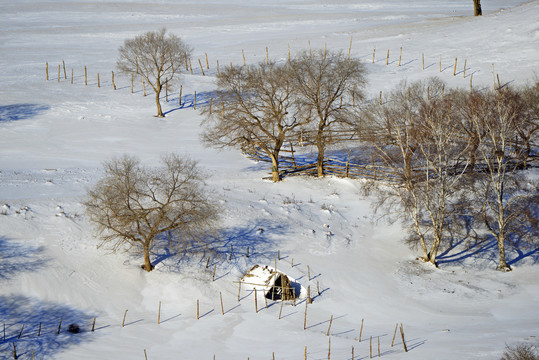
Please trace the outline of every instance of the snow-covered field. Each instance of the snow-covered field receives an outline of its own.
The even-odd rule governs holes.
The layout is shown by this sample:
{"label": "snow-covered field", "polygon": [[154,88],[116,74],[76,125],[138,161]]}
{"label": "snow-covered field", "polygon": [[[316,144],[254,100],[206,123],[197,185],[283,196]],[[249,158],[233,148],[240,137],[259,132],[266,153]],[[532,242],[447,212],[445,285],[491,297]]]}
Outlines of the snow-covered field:
{"label": "snow-covered field", "polygon": [[[216,64],[243,63],[242,49],[248,63],[265,60],[267,46],[271,58],[279,60],[309,47],[347,51],[352,38],[352,55],[364,60],[369,72],[367,93],[374,97],[401,82],[438,76],[453,86],[468,87],[472,73],[474,86],[491,87],[495,73],[503,83],[522,84],[539,76],[539,1],[483,0],[483,17],[473,18],[472,0],[402,0],[276,1],[70,0],[0,0],[0,326],[5,325],[5,339],[0,327],[0,359],[12,358],[13,342],[21,359],[72,359],[145,359],[184,359],[272,359],[303,359],[306,346],[308,359],[326,359],[331,341],[331,359],[351,359],[354,346],[355,358],[368,359],[371,335],[373,356],[378,356],[378,338],[383,359],[498,359],[507,344],[539,342],[539,272],[537,251],[526,254],[509,253],[512,273],[495,272],[495,248],[476,254],[451,252],[441,257],[439,270],[414,261],[416,254],[404,245],[401,226],[377,222],[368,199],[360,195],[360,181],[334,178],[288,178],[278,185],[263,180],[268,167],[248,161],[238,151],[203,148],[199,140],[201,116],[192,107],[194,90],[203,101],[214,88]],[[207,183],[223,205],[223,255],[212,260],[209,270],[201,257],[178,259],[158,250],[152,255],[157,269],[147,274],[138,267],[142,260],[127,253],[111,254],[99,245],[80,205],[88,188],[100,177],[101,162],[122,153],[137,154],[149,166],[167,151],[188,154],[212,175]],[[117,92],[112,89],[110,78],[122,40],[164,26],[193,46],[193,73],[182,77],[184,107],[178,108],[178,92],[169,95],[165,119],[154,118],[155,104],[152,96],[143,97],[140,83],[131,95],[129,78],[116,75]],[[273,266],[279,250],[278,268],[312,291],[316,299],[308,306],[307,329],[303,328],[305,303],[285,304],[279,320],[280,303],[265,304],[260,297],[256,314],[253,294],[243,290],[238,303],[238,282],[244,272],[256,264]],[[408,353],[404,352],[399,332],[391,348],[395,324],[403,323]],[[57,78],[58,64],[65,60],[68,80]],[[66,330],[69,324],[78,323],[84,332],[70,335]],[[205,53],[211,66],[202,77],[197,59],[205,65]],[[49,64],[50,81],[45,81],[45,62]],[[84,86],[84,65],[88,70],[88,86]],[[161,301],[161,324],[157,324],[158,307]],[[454,59],[458,58],[457,75],[453,76]],[[232,243],[234,252],[230,261],[227,253]],[[201,318],[195,318],[198,299]],[[101,77],[101,88],[97,88],[97,72]],[[226,314],[221,313],[220,292]],[[95,332],[89,331],[96,316]],[[397,65],[401,46],[403,60]],[[61,334],[56,334],[62,317]],[[73,67],[74,85],[69,79]],[[251,257],[244,257],[249,245]],[[121,326],[126,309],[125,327]]]}

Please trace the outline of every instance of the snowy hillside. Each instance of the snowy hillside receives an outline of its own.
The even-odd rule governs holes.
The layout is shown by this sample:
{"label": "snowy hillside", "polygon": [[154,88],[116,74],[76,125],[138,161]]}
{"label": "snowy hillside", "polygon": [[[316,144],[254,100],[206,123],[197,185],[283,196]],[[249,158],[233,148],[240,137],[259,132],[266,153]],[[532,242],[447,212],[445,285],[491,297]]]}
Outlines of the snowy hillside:
{"label": "snowy hillside", "polygon": [[[388,359],[499,359],[507,344],[539,343],[539,261],[537,249],[527,254],[507,253],[513,272],[497,273],[495,248],[474,255],[451,253],[441,257],[439,270],[416,261],[417,253],[405,247],[402,227],[379,221],[372,211],[370,198],[361,195],[361,181],[351,179],[291,177],[277,184],[262,180],[269,173],[266,165],[247,160],[239,151],[205,148],[199,140],[201,115],[193,107],[195,90],[202,106],[215,88],[216,66],[242,62],[255,63],[269,57],[281,61],[300,50],[323,48],[348,52],[364,61],[368,72],[367,94],[373,98],[402,82],[438,76],[451,86],[468,88],[472,73],[474,87],[490,87],[496,74],[504,84],[523,84],[539,77],[539,1],[483,0],[483,17],[473,18],[472,0],[432,1],[370,0],[324,2],[316,0],[240,1],[104,0],[0,1],[0,326],[5,325],[5,333],[0,333],[0,359],[12,359],[14,343],[20,359],[98,359],[145,359],[197,359],[305,359],[349,359],[368,359],[372,337],[372,355]],[[125,153],[136,155],[150,166],[165,152],[188,154],[212,175],[206,181],[223,207],[221,248],[207,263],[207,256],[175,257],[161,249],[151,255],[157,269],[148,274],[140,269],[141,258],[128,253],[112,253],[100,246],[81,206],[87,190],[101,175],[101,162]],[[129,77],[116,74],[116,92],[111,83],[119,48],[125,39],[164,26],[193,46],[193,72],[182,76],[182,108],[177,90],[163,103],[166,118],[156,119],[153,93],[145,97],[140,83],[131,95]],[[254,294],[245,287],[238,295],[238,280],[256,264],[276,267],[306,288],[310,286],[313,303],[308,305],[306,326],[304,330],[305,298],[295,304],[267,301],[260,296],[255,310]],[[399,330],[393,342],[396,324],[402,324],[408,352],[404,348]],[[82,331],[74,335],[67,331],[69,324],[78,324]],[[209,68],[203,77],[198,60],[204,65],[207,54]],[[84,66],[88,72],[88,86],[84,85]],[[49,82],[45,78],[45,63],[49,65]]]}

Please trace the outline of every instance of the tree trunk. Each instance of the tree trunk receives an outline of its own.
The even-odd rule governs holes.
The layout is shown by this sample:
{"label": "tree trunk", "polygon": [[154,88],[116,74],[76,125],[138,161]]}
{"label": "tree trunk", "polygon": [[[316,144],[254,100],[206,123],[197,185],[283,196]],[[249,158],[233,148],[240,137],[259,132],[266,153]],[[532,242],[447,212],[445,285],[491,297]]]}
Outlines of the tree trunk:
{"label": "tree trunk", "polygon": [[271,156],[272,162],[272,178],[273,182],[279,182],[281,179],[279,173],[278,152],[277,154],[273,153]]}
{"label": "tree trunk", "polygon": [[153,270],[154,268],[155,267],[151,264],[150,257],[150,253],[149,244],[145,243],[143,246],[144,254],[144,265],[142,266],[145,271],[149,272]]}
{"label": "tree trunk", "polygon": [[505,240],[503,234],[500,234],[497,239],[498,243],[499,253],[499,263],[498,270],[502,271],[507,272],[512,270],[510,266],[507,264],[505,254],[505,248],[504,244]]}
{"label": "tree trunk", "polygon": [[481,6],[480,1],[481,0],[473,0],[474,6],[474,16],[481,16],[482,14]]}
{"label": "tree trunk", "polygon": [[156,90],[156,98],[157,112],[156,117],[164,117],[160,103],[159,96],[160,98],[160,90],[159,88],[157,92]]}

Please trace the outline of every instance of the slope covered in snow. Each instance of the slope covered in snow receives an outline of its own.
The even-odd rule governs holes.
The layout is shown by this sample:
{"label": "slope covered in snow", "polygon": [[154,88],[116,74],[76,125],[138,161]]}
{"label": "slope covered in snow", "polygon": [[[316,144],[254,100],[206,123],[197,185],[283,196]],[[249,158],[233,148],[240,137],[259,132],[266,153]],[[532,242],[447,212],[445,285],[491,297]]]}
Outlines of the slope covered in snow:
{"label": "slope covered in snow", "polygon": [[[495,249],[488,249],[476,255],[448,253],[437,270],[415,261],[415,253],[402,244],[403,229],[378,220],[371,209],[371,199],[360,194],[361,181],[333,178],[288,178],[278,185],[262,180],[267,174],[267,166],[249,161],[237,151],[204,148],[199,139],[201,117],[192,105],[195,90],[203,105],[213,90],[217,64],[242,63],[242,49],[249,64],[265,60],[267,47],[271,58],[285,61],[289,48],[292,53],[311,47],[347,51],[362,59],[369,70],[367,92],[372,98],[401,82],[438,76],[455,87],[468,87],[472,73],[475,86],[491,87],[494,73],[505,83],[522,84],[534,78],[539,67],[539,1],[484,1],[482,18],[473,18],[471,0],[439,1],[346,1],[328,2],[311,0],[265,2],[157,1],[0,1],[0,84],[0,260],[0,321],[6,325],[6,336],[0,343],[0,358],[12,358],[13,342],[22,358],[85,359],[143,359],[145,349],[149,359],[271,359],[303,359],[306,346],[308,359],[326,359],[331,342],[331,359],[347,359],[368,357],[371,336],[375,356],[379,338],[381,356],[388,359],[496,359],[507,344],[523,342],[537,343],[539,316],[538,254],[510,254],[514,272],[495,272]],[[157,249],[152,255],[157,269],[149,274],[140,270],[141,258],[127,253],[112,254],[100,246],[80,205],[87,189],[100,177],[100,162],[124,153],[136,154],[147,164],[155,163],[164,152],[187,153],[212,175],[206,182],[223,206],[223,230],[219,249],[206,264],[208,254],[178,257]],[[168,116],[156,120],[153,96],[143,97],[140,83],[131,95],[129,78],[116,74],[117,91],[112,90],[110,75],[123,39],[164,26],[194,46],[193,73],[182,76],[183,106],[179,109],[177,90],[163,104]],[[304,331],[305,303],[267,303],[260,297],[256,313],[253,294],[245,289],[238,294],[238,279],[255,264],[276,266],[314,294]],[[404,352],[399,333],[391,347],[396,322],[403,324],[408,352]],[[70,323],[78,323],[83,331],[77,335],[65,332]],[[210,67],[202,77],[197,59],[204,63],[207,54]],[[68,79],[56,76],[63,59]],[[49,62],[49,82],[45,80],[45,62]],[[84,65],[88,70],[88,86],[84,86]],[[97,73],[101,74],[101,87],[97,88]],[[459,71],[453,77],[455,57]],[[156,321],[161,302],[160,325]],[[402,64],[397,66],[401,46]],[[73,67],[74,83],[68,78]],[[95,332],[90,331],[95,317]]]}

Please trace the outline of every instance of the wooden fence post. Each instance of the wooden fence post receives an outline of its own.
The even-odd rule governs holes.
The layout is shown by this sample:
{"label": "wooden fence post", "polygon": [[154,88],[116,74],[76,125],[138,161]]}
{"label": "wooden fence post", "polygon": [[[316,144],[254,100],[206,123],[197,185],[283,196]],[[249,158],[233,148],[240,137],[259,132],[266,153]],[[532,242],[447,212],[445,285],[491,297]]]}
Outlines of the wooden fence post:
{"label": "wooden fence post", "polygon": [[180,108],[182,104],[181,99],[182,101],[182,85],[180,85],[179,100],[179,104]]}
{"label": "wooden fence post", "polygon": [[96,317],[94,317],[92,325],[92,327],[91,331],[94,332],[96,320]]}
{"label": "wooden fence post", "polygon": [[114,71],[112,71],[112,81],[113,89],[115,90],[117,89],[115,84],[114,77]]}
{"label": "wooden fence post", "polygon": [[220,300],[222,312],[222,315],[226,314],[224,313],[224,309],[223,302],[222,294],[220,291]]}
{"label": "wooden fence post", "polygon": [[333,317],[333,315],[331,315],[331,316],[328,328],[326,335],[327,336],[329,336],[332,323]]}
{"label": "wooden fence post", "polygon": [[158,316],[158,324],[160,324],[160,320],[161,306],[161,301],[159,301]]}
{"label": "wooden fence post", "polygon": [[359,337],[359,341],[357,342],[361,342],[362,337],[362,333],[364,320],[362,317],[360,332]]}
{"label": "wooden fence post", "polygon": [[408,351],[407,348],[405,341],[404,332],[402,322],[400,326],[400,331],[403,344],[404,351],[406,352]]}
{"label": "wooden fence post", "polygon": [[400,52],[398,65],[399,67],[401,66],[402,52],[402,47],[400,47]]}
{"label": "wooden fence post", "polygon": [[209,66],[208,57],[207,53],[205,53],[206,65],[208,70],[209,70]]}
{"label": "wooden fence post", "polygon": [[128,309],[126,309],[124,313],[122,324],[122,329],[125,325],[125,323],[126,315],[128,311]]}
{"label": "wooden fence post", "polygon": [[84,66],[85,81],[85,83],[86,87],[87,85],[87,68],[88,67]]}
{"label": "wooden fence post", "polygon": [[198,59],[199,64],[201,69],[202,75],[205,76],[205,72],[204,72],[202,64],[200,59]]}
{"label": "wooden fence post", "polygon": [[100,76],[98,72],[97,74],[97,80],[98,88],[100,88]]}
{"label": "wooden fence post", "polygon": [[67,80],[67,78],[65,64],[64,60],[62,60],[62,63],[64,75],[64,79]]}
{"label": "wooden fence post", "polygon": [[49,62],[46,62],[46,79],[48,82],[49,78],[48,63]]}

